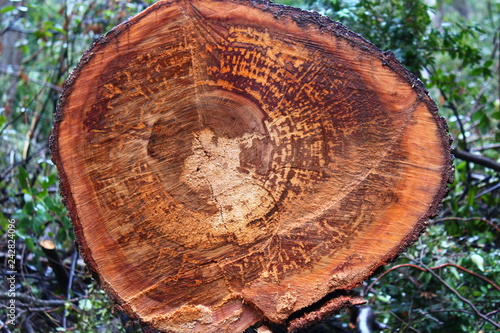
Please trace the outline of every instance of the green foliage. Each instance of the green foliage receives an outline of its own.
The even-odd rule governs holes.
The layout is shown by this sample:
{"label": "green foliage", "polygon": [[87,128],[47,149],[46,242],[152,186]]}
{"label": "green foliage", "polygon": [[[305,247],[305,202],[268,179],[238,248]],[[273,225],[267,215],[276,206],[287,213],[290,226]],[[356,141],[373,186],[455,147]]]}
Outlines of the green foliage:
{"label": "green foliage", "polygon": [[[3,44],[3,54],[12,53],[14,61],[0,68],[0,210],[0,244],[4,248],[10,221],[15,220],[17,268],[20,272],[17,291],[41,299],[66,299],[65,305],[54,306],[51,310],[28,311],[26,306],[17,321],[19,326],[31,324],[35,331],[113,332],[124,330],[118,311],[113,311],[107,298],[91,280],[80,261],[74,261],[74,237],[68,215],[58,191],[57,175],[48,151],[48,142],[56,103],[64,81],[83,53],[99,36],[153,2],[96,0],[82,1],[31,0],[24,2],[12,2],[0,9],[0,30],[14,39],[11,45]],[[422,0],[281,0],[287,4],[315,10],[343,23],[372,42],[382,50],[392,50],[408,69],[423,80],[448,123],[455,148],[485,157],[498,164],[500,156],[499,36],[500,4],[492,1],[440,0],[433,6]],[[457,332],[494,331],[495,327],[482,316],[499,323],[500,293],[493,284],[499,284],[500,234],[500,181],[498,172],[477,162],[456,159],[455,178],[441,213],[418,242],[380,275],[372,278],[359,290],[374,308],[378,319],[391,327],[392,331]],[[76,263],[73,288],[67,293],[58,289],[39,242],[42,237],[53,240],[67,268]]]}
{"label": "green foliage", "polygon": [[[68,313],[76,318],[74,328],[72,328],[72,332],[79,333],[95,333],[97,324],[98,324],[100,332],[120,333],[125,331],[125,327],[117,314],[112,308],[109,299],[102,289],[97,288],[93,283],[89,288],[88,294],[85,298],[79,299],[76,305],[71,303],[67,304]],[[66,332],[65,327],[57,327],[55,331]],[[127,327],[128,332],[139,332],[138,330],[132,329]]]}
{"label": "green foliage", "polygon": [[459,240],[446,235],[445,226],[440,223],[430,227],[427,233],[396,262],[386,270],[385,275],[371,288],[367,292],[366,297],[380,313],[379,320],[388,323],[392,328],[404,331],[410,328],[416,329],[420,332],[435,332],[443,329],[452,332],[476,332],[482,329],[486,332],[494,331],[494,327],[480,318],[467,302],[473,304],[479,313],[487,314],[500,308],[500,291],[487,281],[497,282],[500,270],[497,266],[500,250],[484,251],[477,247],[474,239]]}

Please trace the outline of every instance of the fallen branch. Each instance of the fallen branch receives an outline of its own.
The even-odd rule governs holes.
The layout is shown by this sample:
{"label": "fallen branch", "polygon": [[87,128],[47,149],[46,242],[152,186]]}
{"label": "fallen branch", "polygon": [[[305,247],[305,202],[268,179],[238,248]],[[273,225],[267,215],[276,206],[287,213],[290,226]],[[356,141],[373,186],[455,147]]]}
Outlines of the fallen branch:
{"label": "fallen branch", "polygon": [[453,155],[457,158],[470,162],[476,163],[496,171],[500,173],[500,164],[493,160],[488,158],[481,155],[474,154],[466,151],[455,148],[452,151]]}
{"label": "fallen branch", "polygon": [[[44,300],[24,294],[20,293],[15,293],[13,298],[10,293],[4,292],[0,294],[0,299],[4,300],[7,299],[14,299],[29,306],[40,307],[54,307],[64,306],[67,301],[65,300]],[[68,300],[72,302],[76,300]]]}

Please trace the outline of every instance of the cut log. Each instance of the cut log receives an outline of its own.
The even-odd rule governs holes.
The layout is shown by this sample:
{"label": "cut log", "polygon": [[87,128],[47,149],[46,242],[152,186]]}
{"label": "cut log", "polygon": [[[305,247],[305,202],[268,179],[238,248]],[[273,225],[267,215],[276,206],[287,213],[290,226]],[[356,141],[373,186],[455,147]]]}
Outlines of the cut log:
{"label": "cut log", "polygon": [[39,244],[48,261],[49,266],[51,267],[53,271],[59,286],[62,290],[62,291],[66,292],[68,288],[69,279],[69,275],[56,249],[56,244],[52,240],[48,239],[40,239]]}
{"label": "cut log", "polygon": [[59,171],[62,191],[84,259],[109,295],[129,314],[156,330],[168,332],[239,332],[259,321],[287,325],[293,330],[342,307],[361,303],[341,292],[355,287],[411,244],[423,230],[427,220],[436,213],[452,172],[448,131],[421,82],[406,70],[389,51],[385,53],[345,27],[315,13],[261,1],[180,0],[159,2],[109,32],[91,47],[67,81],[59,105],[51,145],[53,159]]}

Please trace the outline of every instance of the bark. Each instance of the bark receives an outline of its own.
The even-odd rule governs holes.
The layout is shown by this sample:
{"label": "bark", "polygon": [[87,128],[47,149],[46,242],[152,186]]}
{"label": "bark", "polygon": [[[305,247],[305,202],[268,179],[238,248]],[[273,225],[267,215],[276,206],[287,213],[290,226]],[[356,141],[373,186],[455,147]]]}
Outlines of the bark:
{"label": "bark", "polygon": [[190,1],[161,1],[109,32],[89,49],[67,82],[59,106],[50,149],[61,178],[61,186],[83,256],[103,286],[125,312],[161,332],[240,332],[260,320],[295,330],[344,306],[359,305],[359,299],[343,295],[401,252],[419,236],[429,218],[436,214],[452,173],[449,140],[445,124],[421,82],[404,69],[389,51],[385,53],[343,26],[317,14],[262,1],[235,1],[194,0]]}

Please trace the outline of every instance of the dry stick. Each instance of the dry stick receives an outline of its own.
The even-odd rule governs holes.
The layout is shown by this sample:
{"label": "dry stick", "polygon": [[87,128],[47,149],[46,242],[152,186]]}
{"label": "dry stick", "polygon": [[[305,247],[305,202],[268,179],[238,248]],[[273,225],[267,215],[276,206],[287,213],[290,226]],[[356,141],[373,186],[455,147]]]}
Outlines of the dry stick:
{"label": "dry stick", "polygon": [[[19,293],[15,293],[14,297],[17,301],[38,307],[54,307],[64,306],[66,302],[66,300],[44,300],[33,297],[25,294]],[[5,293],[0,293],[0,299],[12,299],[12,297],[10,293],[4,292]],[[75,300],[70,300],[73,301]]]}
{"label": "dry stick", "polygon": [[57,310],[53,307],[28,307],[27,310],[27,312],[52,312]]}
{"label": "dry stick", "polygon": [[34,114],[31,122],[30,127],[25,136],[25,143],[23,151],[22,158],[25,161],[29,153],[31,145],[31,141],[33,138],[35,131],[36,128],[40,119],[41,112],[40,108],[37,107]]}
{"label": "dry stick", "polygon": [[[78,251],[75,249],[73,253],[71,267],[68,280],[66,294],[66,299],[69,300],[70,298],[70,292],[72,288],[74,274],[77,260],[78,256]],[[67,314],[67,308],[65,307],[64,309],[62,321],[62,326],[65,330],[66,329],[67,321],[66,322]]]}
{"label": "dry stick", "polygon": [[0,328],[1,332],[7,333],[11,333],[11,332],[8,327],[7,324],[0,320]]}
{"label": "dry stick", "polygon": [[47,108],[47,106],[51,99],[50,94],[45,98],[43,102],[39,102],[39,97],[42,96],[45,90],[45,87],[41,87],[43,88],[38,92],[36,99],[34,100],[37,104],[35,108],[35,112],[34,112],[30,127],[26,135],[26,139],[22,157],[25,161],[31,148],[31,142],[35,134],[35,132],[39,124],[43,113]]}

